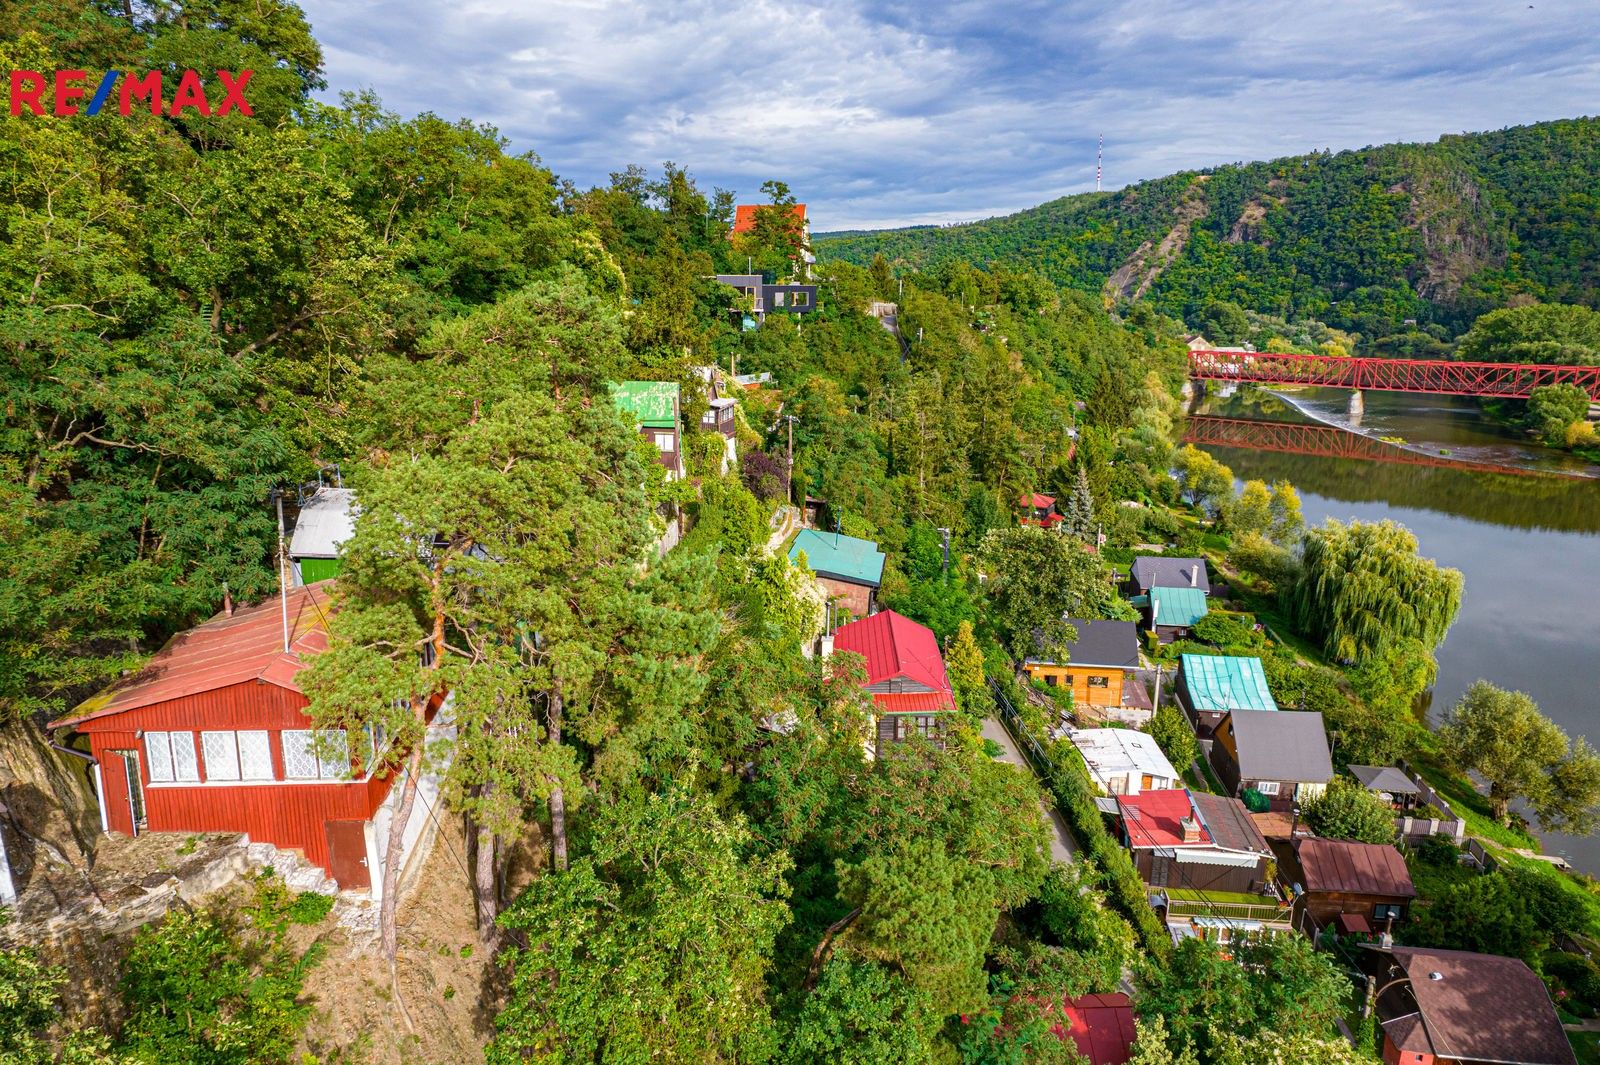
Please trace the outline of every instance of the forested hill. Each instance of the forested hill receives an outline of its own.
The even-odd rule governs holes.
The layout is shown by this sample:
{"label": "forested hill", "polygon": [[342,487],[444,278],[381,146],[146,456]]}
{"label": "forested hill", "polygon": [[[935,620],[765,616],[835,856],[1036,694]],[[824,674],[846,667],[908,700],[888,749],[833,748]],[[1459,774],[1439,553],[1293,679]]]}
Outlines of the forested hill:
{"label": "forested hill", "polygon": [[818,243],[821,256],[867,264],[875,255],[926,270],[951,260],[1028,266],[1060,283],[1118,301],[1144,295],[1167,312],[1187,316],[1208,302],[1222,300],[1291,320],[1316,319],[1371,339],[1393,333],[1409,319],[1454,335],[1478,314],[1519,297],[1596,306],[1600,294],[1600,118],[1577,118],[1483,133],[1445,136],[1435,143],[1390,145],[1185,172],[1133,185],[1114,193],[1068,196],[1016,214],[958,226],[828,235]]}

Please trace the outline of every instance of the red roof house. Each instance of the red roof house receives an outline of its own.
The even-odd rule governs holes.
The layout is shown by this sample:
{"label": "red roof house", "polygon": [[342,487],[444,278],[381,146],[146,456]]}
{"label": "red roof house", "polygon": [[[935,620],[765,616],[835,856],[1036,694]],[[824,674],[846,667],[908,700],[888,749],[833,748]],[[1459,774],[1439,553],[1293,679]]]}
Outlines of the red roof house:
{"label": "red roof house", "polygon": [[1057,1024],[1052,1030],[1058,1038],[1071,1038],[1076,1045],[1078,1052],[1093,1065],[1124,1065],[1131,1060],[1135,1031],[1134,1015],[1127,994],[1113,993],[1067,999],[1063,1004],[1066,1025]]}
{"label": "red roof house", "polygon": [[1146,884],[1156,887],[1254,893],[1267,888],[1267,867],[1274,855],[1240,800],[1179,789],[1160,789],[1113,797],[1125,844]]}
{"label": "red roof house", "polygon": [[223,613],[175,637],[141,669],[49,725],[87,735],[94,760],[103,829],[133,835],[149,832],[244,832],[254,841],[298,851],[337,880],[342,889],[369,889],[388,837],[372,827],[390,792],[394,776],[370,773],[371,739],[335,731],[318,739],[305,712],[309,702],[295,681],[311,657],[327,648],[332,580],[290,589],[286,598]]}
{"label": "red roof house", "polygon": [[[734,223],[732,229],[733,234],[741,234],[751,232],[755,227],[758,210],[769,205],[760,205],[742,204],[736,206]],[[792,205],[791,210],[802,229],[807,226],[806,205],[802,203]]]}
{"label": "red roof house", "polygon": [[833,635],[833,650],[857,653],[864,658],[868,680],[864,689],[872,694],[878,715],[877,730],[878,745],[901,740],[914,733],[934,739],[938,733],[937,714],[956,709],[953,695],[937,640],[931,629],[892,611],[884,611],[839,627]]}
{"label": "red roof house", "polygon": [[1037,493],[1024,493],[1019,498],[1018,502],[1025,512],[1021,521],[1021,525],[1030,525],[1048,529],[1060,524],[1064,519],[1057,509],[1055,497]]}

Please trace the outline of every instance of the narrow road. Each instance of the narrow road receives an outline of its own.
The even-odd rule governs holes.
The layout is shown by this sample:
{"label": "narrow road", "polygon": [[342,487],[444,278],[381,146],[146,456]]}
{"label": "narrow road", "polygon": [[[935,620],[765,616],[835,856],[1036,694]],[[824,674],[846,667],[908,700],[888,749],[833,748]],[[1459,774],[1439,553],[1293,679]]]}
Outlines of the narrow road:
{"label": "narrow road", "polygon": [[[1072,863],[1077,853],[1078,847],[1059,812],[1047,796],[1041,803],[1042,810],[1051,828],[1050,852],[1052,861],[1063,864]],[[1032,769],[1017,750],[1011,736],[1001,724],[992,718],[987,718],[982,722],[981,735],[986,739],[991,740],[1001,748],[999,760],[1018,767],[1031,774]]]}

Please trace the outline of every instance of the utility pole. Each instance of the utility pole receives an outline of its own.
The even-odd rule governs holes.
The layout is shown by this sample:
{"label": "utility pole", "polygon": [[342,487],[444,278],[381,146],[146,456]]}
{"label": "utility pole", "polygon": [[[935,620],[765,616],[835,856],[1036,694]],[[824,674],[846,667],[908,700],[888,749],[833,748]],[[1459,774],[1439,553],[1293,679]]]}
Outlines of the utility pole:
{"label": "utility pole", "polygon": [[278,540],[278,576],[280,587],[280,604],[283,650],[287,654],[291,649],[287,599],[286,554],[282,492],[276,488],[273,492],[276,508]]}
{"label": "utility pole", "polygon": [[941,534],[942,538],[943,562],[943,576],[947,581],[949,562],[949,549],[951,533],[951,528],[940,527],[938,530]]}
{"label": "utility pole", "polygon": [[786,475],[786,497],[791,504],[793,503],[792,482],[793,458],[793,425],[797,416],[787,414],[782,417],[787,424],[787,452]]}

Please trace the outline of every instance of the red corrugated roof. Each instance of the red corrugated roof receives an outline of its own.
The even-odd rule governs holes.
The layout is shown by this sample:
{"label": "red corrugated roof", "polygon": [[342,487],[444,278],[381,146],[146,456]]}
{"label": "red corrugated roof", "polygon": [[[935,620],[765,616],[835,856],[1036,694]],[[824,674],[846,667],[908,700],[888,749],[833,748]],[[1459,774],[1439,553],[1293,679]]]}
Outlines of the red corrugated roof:
{"label": "red corrugated roof", "polygon": [[232,616],[220,615],[171,639],[141,670],[81,704],[66,716],[49,724],[51,728],[75,724],[256,679],[295,691],[294,676],[307,665],[305,658],[326,649],[332,580],[293,589],[287,595],[291,651],[283,650],[282,608],[278,596],[254,606],[236,610]]}
{"label": "red corrugated roof", "polygon": [[1302,867],[1305,890],[1397,897],[1415,898],[1416,892],[1403,857],[1394,846],[1313,837],[1300,839],[1296,844],[1296,853]]}
{"label": "red corrugated roof", "polygon": [[1133,1013],[1128,996],[1120,993],[1084,996],[1065,1000],[1063,1010],[1070,1025],[1064,1031],[1059,1024],[1052,1029],[1059,1039],[1070,1036],[1077,1046],[1078,1052],[1089,1059],[1092,1065],[1124,1065],[1132,1059],[1132,1048],[1136,1034]]}
{"label": "red corrugated roof", "polygon": [[1055,497],[1036,493],[1031,494],[1025,493],[1018,498],[1021,505],[1042,509],[1055,505]]}
{"label": "red corrugated roof", "polygon": [[834,634],[834,649],[860,654],[865,660],[869,686],[900,677],[934,689],[926,693],[875,693],[875,700],[882,709],[891,712],[933,711],[955,709],[950,685],[936,638],[932,630],[892,611],[885,611],[841,626]]}
{"label": "red corrugated roof", "polygon": [[1141,792],[1137,795],[1116,797],[1122,820],[1133,847],[1208,846],[1214,842],[1202,821],[1198,840],[1185,843],[1180,822],[1183,817],[1197,817],[1189,793],[1184,789],[1161,789]]}
{"label": "red corrugated roof", "polygon": [[[732,231],[736,234],[750,232],[754,228],[756,220],[756,212],[761,208],[771,205],[737,205],[735,219]],[[792,205],[792,211],[800,222],[804,223],[806,219],[806,205],[802,203]]]}

